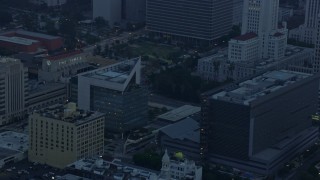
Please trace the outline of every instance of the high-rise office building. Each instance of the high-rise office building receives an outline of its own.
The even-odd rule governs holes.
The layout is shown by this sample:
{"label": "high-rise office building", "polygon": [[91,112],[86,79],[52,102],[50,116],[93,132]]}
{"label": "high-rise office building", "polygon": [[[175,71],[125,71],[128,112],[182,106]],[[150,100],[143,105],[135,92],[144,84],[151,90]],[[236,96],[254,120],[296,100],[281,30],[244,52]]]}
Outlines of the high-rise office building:
{"label": "high-rise office building", "polygon": [[33,112],[29,117],[29,144],[28,157],[31,162],[36,162],[58,168],[64,168],[68,165],[80,159],[93,157],[102,155],[104,151],[104,114],[97,112],[91,112],[77,109],[76,104],[70,103],[66,105],[57,104],[44,109]]}
{"label": "high-rise office building", "polygon": [[78,75],[78,79],[71,82],[78,84],[70,87],[77,87],[77,91],[71,89],[73,100],[76,96],[79,108],[86,110],[100,111],[106,114],[106,130],[116,132],[122,133],[145,125],[147,121],[148,99],[148,94],[146,89],[140,85],[141,77],[141,58],[136,58],[124,61],[84,73]]}
{"label": "high-rise office building", "polygon": [[210,162],[233,167],[244,171],[267,175],[275,172],[297,154],[302,152],[307,148],[313,145],[318,137],[318,128],[312,126],[311,114],[316,113],[318,101],[319,75],[314,75],[282,70],[268,72],[234,85],[218,91],[205,93],[203,100],[201,128],[201,154]]}
{"label": "high-rise office building", "polygon": [[108,23],[110,27],[114,27],[115,24],[119,24],[121,22],[121,18],[122,0],[93,0],[93,18],[99,17],[103,17]]}
{"label": "high-rise office building", "polygon": [[316,35],[318,35],[314,38],[316,39],[314,54],[313,65],[313,72],[316,73],[320,72],[320,15],[319,13],[317,20],[319,22],[315,24],[317,24],[316,27]]}
{"label": "high-rise office building", "polygon": [[159,35],[164,35],[169,38],[173,38],[183,40],[200,40],[211,41],[227,34],[231,29],[233,16],[231,12],[233,11],[233,0],[201,0],[197,1],[191,0],[147,0],[146,26],[149,31]]}
{"label": "high-rise office building", "polygon": [[122,19],[128,22],[136,23],[140,23],[145,22],[146,16],[146,0],[122,0]]}
{"label": "high-rise office building", "polygon": [[[229,46],[229,57],[233,56],[233,59],[244,61],[250,61],[256,58],[243,59],[244,55],[243,53],[233,54],[231,53],[239,51],[239,48],[243,48],[245,46],[251,50],[240,50],[243,52],[258,49],[257,53],[260,60],[265,59],[272,59],[276,60],[284,57],[285,53],[285,49],[287,44],[287,32],[286,23],[283,23],[283,27],[278,27],[278,18],[279,0],[244,0],[243,16],[242,23],[242,35],[231,40]],[[253,43],[252,33],[257,34],[259,42],[254,44]],[[253,45],[258,46],[253,48]]]}
{"label": "high-rise office building", "polygon": [[28,74],[27,70],[19,60],[10,58],[0,58],[0,125],[2,125],[24,118],[25,113],[26,109],[25,105],[28,87]]}
{"label": "high-rise office building", "polygon": [[316,33],[317,19],[318,15],[320,12],[320,1],[318,0],[307,0],[306,3],[305,20],[304,24],[292,30],[290,30],[289,37],[309,44],[314,44],[316,43],[315,38],[316,40]]}
{"label": "high-rise office building", "polygon": [[233,0],[233,25],[240,25],[242,23],[242,19],[243,9],[244,0]]}

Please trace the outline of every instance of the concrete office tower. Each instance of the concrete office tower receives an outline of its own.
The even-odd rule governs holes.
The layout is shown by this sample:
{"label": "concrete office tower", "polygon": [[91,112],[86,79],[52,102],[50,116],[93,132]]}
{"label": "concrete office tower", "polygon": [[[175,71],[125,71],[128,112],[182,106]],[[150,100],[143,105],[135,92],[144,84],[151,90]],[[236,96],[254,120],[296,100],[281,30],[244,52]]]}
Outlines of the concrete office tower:
{"label": "concrete office tower", "polygon": [[233,25],[240,25],[242,23],[242,19],[243,11],[244,0],[233,0]]}
{"label": "concrete office tower", "polygon": [[320,12],[320,1],[318,0],[307,0],[306,3],[305,21],[304,24],[297,28],[292,30],[290,30],[289,37],[309,44],[315,44],[316,42],[316,35],[317,17]]}
{"label": "concrete office tower", "polygon": [[140,86],[141,76],[141,58],[135,58],[124,61],[78,75],[77,88],[78,86],[77,95],[77,101],[81,109],[88,110],[99,111],[106,114],[106,130],[121,133],[137,128],[141,127],[146,124],[147,120],[148,100],[147,90]]}
{"label": "concrete office tower", "polygon": [[260,46],[261,52],[260,57],[264,58],[268,58],[268,44],[269,36],[275,33],[278,29],[278,18],[279,0],[244,0],[244,7],[242,25],[242,33],[243,35],[247,33],[254,32],[259,36],[260,40]]}
{"label": "concrete office tower", "polygon": [[317,18],[317,22],[318,20],[316,27],[316,35],[318,35],[314,38],[316,39],[314,54],[313,67],[313,72],[316,73],[320,72],[320,13]]}
{"label": "concrete office tower", "polygon": [[231,30],[232,24],[232,16],[233,4],[233,0],[208,0],[204,1],[184,0],[147,0],[146,26],[149,31],[154,33],[157,35],[161,35],[178,40],[198,40],[211,41],[227,34]]}
{"label": "concrete office tower", "polygon": [[10,58],[0,57],[0,125],[2,125],[24,118],[26,108],[25,105],[28,87],[28,77],[27,70],[19,60]]}
{"label": "concrete office tower", "polygon": [[114,25],[120,23],[121,21],[121,17],[122,1],[120,0],[93,0],[93,18],[99,17],[103,17],[108,23],[110,27],[114,27]]}
{"label": "concrete office tower", "polygon": [[311,115],[317,112],[319,80],[319,75],[314,75],[282,70],[268,72],[227,88],[216,91],[203,94],[203,101],[201,127],[201,154],[212,163],[221,164],[239,169],[246,172],[252,172],[265,175],[274,173],[297,154],[302,152],[314,144],[318,137],[318,128],[312,126]]}
{"label": "concrete office tower", "polygon": [[[258,60],[268,59],[277,60],[284,57],[287,43],[287,32],[286,23],[283,23],[281,27],[278,27],[278,18],[279,0],[245,0],[244,3],[242,26],[242,35],[231,40],[229,46],[229,57],[234,56],[231,60],[252,61],[254,58],[243,59],[245,51],[251,52],[254,48],[260,50],[256,52],[258,55]],[[253,47],[254,43],[252,43],[253,39],[247,37],[251,37],[253,33],[257,35],[259,43],[256,43],[257,47]],[[243,52],[236,55],[231,53],[239,51],[239,48],[244,48],[244,46],[247,46],[248,50],[241,50]]]}
{"label": "concrete office tower", "polygon": [[80,159],[86,158],[90,158],[102,155],[104,151],[104,114],[97,112],[91,112],[77,109],[76,104],[72,103],[65,105],[55,105],[32,113],[29,118],[29,144],[28,157],[31,162],[36,162],[54,167],[63,169],[68,165]]}
{"label": "concrete office tower", "polygon": [[146,16],[146,0],[122,0],[122,19],[126,20],[127,22],[136,23],[140,23],[145,22]]}

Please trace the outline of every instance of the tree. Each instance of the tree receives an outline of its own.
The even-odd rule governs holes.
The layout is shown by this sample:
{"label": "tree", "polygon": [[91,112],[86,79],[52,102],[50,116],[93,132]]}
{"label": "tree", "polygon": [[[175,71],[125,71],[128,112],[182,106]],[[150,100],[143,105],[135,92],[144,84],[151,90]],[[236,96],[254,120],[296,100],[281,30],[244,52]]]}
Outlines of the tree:
{"label": "tree", "polygon": [[97,29],[101,29],[107,27],[108,25],[108,23],[103,17],[99,16],[100,17],[96,17],[94,20],[95,24],[97,28]]}
{"label": "tree", "polygon": [[53,35],[57,35],[58,32],[56,28],[55,27],[55,22],[51,20],[47,19],[49,20],[46,20],[46,24],[45,28],[48,34]]}
{"label": "tree", "polygon": [[8,12],[4,11],[0,11],[0,24],[1,26],[6,25],[13,21],[12,15]]}

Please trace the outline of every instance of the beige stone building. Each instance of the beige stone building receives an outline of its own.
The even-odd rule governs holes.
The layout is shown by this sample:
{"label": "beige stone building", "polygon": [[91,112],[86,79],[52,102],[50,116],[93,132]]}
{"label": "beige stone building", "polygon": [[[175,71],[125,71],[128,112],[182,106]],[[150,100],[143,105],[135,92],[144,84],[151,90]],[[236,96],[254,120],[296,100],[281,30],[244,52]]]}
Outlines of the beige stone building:
{"label": "beige stone building", "polygon": [[29,118],[29,146],[28,157],[31,162],[36,162],[58,168],[63,168],[77,160],[91,157],[103,155],[104,139],[104,114],[96,112],[85,111],[77,109],[76,104],[72,103],[65,105],[55,105],[32,113]]}

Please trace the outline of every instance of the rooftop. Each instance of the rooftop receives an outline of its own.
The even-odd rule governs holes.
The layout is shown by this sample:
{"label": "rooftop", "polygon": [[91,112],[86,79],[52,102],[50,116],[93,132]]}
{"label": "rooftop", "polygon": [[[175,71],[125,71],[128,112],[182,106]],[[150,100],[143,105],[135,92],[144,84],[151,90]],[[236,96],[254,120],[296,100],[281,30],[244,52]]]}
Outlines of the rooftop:
{"label": "rooftop", "polygon": [[0,41],[3,41],[17,44],[24,45],[31,45],[34,43],[40,42],[39,41],[28,39],[20,37],[14,37],[16,36],[12,37],[0,36]]}
{"label": "rooftop", "polygon": [[60,177],[56,177],[57,180],[90,180],[90,179],[78,176],[71,174],[67,174],[65,175],[64,175]]}
{"label": "rooftop", "polygon": [[110,65],[110,66],[103,67],[96,70],[91,71],[83,74],[81,75],[83,76],[95,79],[100,80],[121,84],[124,84],[130,77],[130,75],[135,67],[139,59],[139,58],[129,60],[120,62],[120,63]]}
{"label": "rooftop", "polygon": [[104,114],[99,112],[94,112],[81,110],[77,109],[76,104],[74,103],[69,103],[65,105],[60,104],[54,105],[47,108],[36,111],[34,112],[36,113],[43,117],[64,121],[72,123],[74,123],[77,125],[82,124],[84,123],[98,118],[104,116]]}
{"label": "rooftop", "polygon": [[232,39],[242,41],[246,41],[250,39],[252,39],[258,36],[256,35],[258,34],[251,32],[244,34],[236,37]]}
{"label": "rooftop", "polygon": [[194,120],[191,118],[187,118],[185,119],[180,121],[176,123],[172,124],[160,129],[160,131],[164,133],[170,137],[174,139],[185,140],[194,141],[192,142],[200,143],[200,132],[199,123]]}
{"label": "rooftop", "polygon": [[48,83],[35,81],[29,81],[29,95],[42,93],[43,92],[49,91],[57,89],[60,89],[66,87],[66,85],[62,83],[50,83],[52,82]]}
{"label": "rooftop", "polygon": [[[23,152],[27,151],[28,147],[28,135],[11,131],[7,131],[0,133],[0,148],[7,149],[8,151],[6,152],[14,152],[12,151],[19,152]],[[0,152],[4,153],[2,150]]]}
{"label": "rooftop", "polygon": [[45,58],[48,60],[59,60],[74,56],[78,55],[82,53],[80,50],[74,50],[76,51],[66,52],[59,54],[47,57]]}
{"label": "rooftop", "polygon": [[57,36],[53,36],[45,34],[44,34],[33,32],[22,30],[18,30],[14,32],[17,34],[19,34],[29,36],[40,38],[45,39],[51,40],[61,38]]}
{"label": "rooftop", "polygon": [[194,114],[200,112],[201,108],[199,107],[189,105],[185,105],[170,111],[164,114],[158,116],[157,118],[160,119],[168,121],[175,122],[185,118]]}
{"label": "rooftop", "polygon": [[249,80],[239,83],[235,89],[228,91],[223,91],[213,95],[212,98],[214,99],[248,105],[253,101],[261,97],[271,93],[294,83],[301,80],[311,76],[310,74],[300,73],[291,71],[283,70],[278,71],[273,71],[267,72],[261,75]]}

